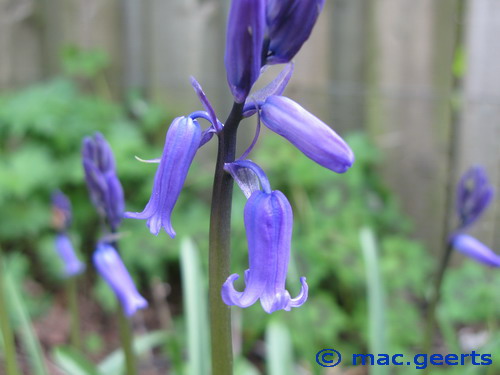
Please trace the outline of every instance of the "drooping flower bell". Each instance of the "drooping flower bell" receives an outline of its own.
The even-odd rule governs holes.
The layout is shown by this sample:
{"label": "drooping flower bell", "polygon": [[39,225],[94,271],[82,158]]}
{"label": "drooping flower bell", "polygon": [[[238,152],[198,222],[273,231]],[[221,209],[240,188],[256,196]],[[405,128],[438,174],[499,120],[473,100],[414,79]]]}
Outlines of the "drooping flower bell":
{"label": "drooping flower bell", "polygon": [[266,64],[272,64],[285,63],[290,61],[296,54],[304,43],[309,37],[319,15],[323,7],[325,0],[267,0],[266,16],[267,28],[267,45],[268,50],[264,52],[266,56]]}
{"label": "drooping flower bell", "polygon": [[489,183],[485,169],[480,166],[472,166],[461,178],[457,187],[457,194],[456,205],[460,223],[459,226],[462,229],[474,223],[482,214],[491,202],[494,193],[493,188]]}
{"label": "drooping flower bell", "polygon": [[123,262],[115,248],[109,244],[100,242],[93,256],[93,262],[98,272],[111,288],[122,305],[125,315],[129,317],[135,314],[137,310],[142,309],[148,306],[147,301],[139,294],[133,281]]}
{"label": "drooping flower bell", "polygon": [[268,97],[261,108],[261,118],[264,125],[274,132],[282,136],[294,145],[309,158],[326,168],[338,173],[344,173],[351,167],[354,162],[354,155],[351,149],[343,139],[327,125],[291,99],[281,96],[277,96],[273,95]]}
{"label": "drooping flower bell", "polygon": [[[300,278],[302,286],[300,294],[295,298],[291,297],[285,286],[290,253],[290,248],[292,235],[293,219],[292,209],[284,194],[279,191],[271,191],[267,181],[262,184],[264,190],[258,190],[253,192],[245,205],[244,218],[248,244],[249,268],[245,273],[245,290],[240,292],[235,289],[233,283],[239,278],[238,274],[230,275],[223,285],[221,293],[224,302],[229,305],[236,305],[240,307],[248,307],[260,299],[263,308],[268,314],[281,309],[288,311],[293,307],[299,307],[307,300],[308,288],[305,277]],[[252,169],[260,168],[253,164]]]}
{"label": "drooping flower bell", "polygon": [[489,248],[484,244],[475,238],[469,235],[460,233],[451,237],[450,241],[455,249],[478,262],[489,266],[496,267],[500,267],[500,255],[496,253]]}
{"label": "drooping flower bell", "polygon": [[264,37],[265,23],[265,0],[232,0],[229,14],[226,38],[226,48],[224,60],[227,74],[227,78],[230,89],[235,101],[239,103],[244,102],[253,85],[258,78],[260,74],[262,59],[262,49]]}
{"label": "drooping flower bell", "polygon": [[96,133],[93,137],[86,137],[83,141],[82,155],[84,171],[87,184],[91,199],[98,212],[106,219],[113,230],[117,229],[123,217],[124,207],[124,198],[123,189],[117,176],[114,157],[111,148],[105,138],[100,133]]}
{"label": "drooping flower bell", "polygon": [[151,197],[145,208],[142,212],[126,212],[125,217],[137,219],[146,219],[149,229],[151,233],[157,235],[162,227],[173,239],[176,234],[171,223],[171,214],[182,189],[191,164],[200,144],[202,133],[201,128],[197,121],[189,117],[178,117],[173,121],[168,130],[162,156],[155,177]]}
{"label": "drooping flower bell", "polygon": [[64,277],[69,278],[81,274],[85,269],[85,264],[80,261],[75,253],[73,246],[70,239],[66,233],[59,233],[56,237],[55,244],[56,250],[64,266]]}

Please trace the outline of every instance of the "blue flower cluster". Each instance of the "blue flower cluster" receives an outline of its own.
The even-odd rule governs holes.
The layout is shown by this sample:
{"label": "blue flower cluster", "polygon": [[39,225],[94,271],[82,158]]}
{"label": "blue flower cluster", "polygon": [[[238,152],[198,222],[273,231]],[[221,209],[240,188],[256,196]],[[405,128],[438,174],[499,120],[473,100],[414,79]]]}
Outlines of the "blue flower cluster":
{"label": "blue flower cluster", "polygon": [[459,224],[457,229],[450,237],[450,244],[459,251],[477,261],[484,264],[495,267],[500,267],[500,256],[490,249],[484,244],[475,238],[465,233],[465,230],[477,221],[491,203],[494,193],[493,187],[489,183],[485,168],[478,166],[474,166],[469,169],[461,178],[458,184],[457,191],[456,208],[459,220]]}
{"label": "blue flower cluster", "polygon": [[[242,293],[234,289],[233,283],[238,277],[237,273],[229,276],[222,288],[222,298],[226,304],[246,307],[259,300],[267,313],[282,309],[287,310],[302,305],[307,298],[308,289],[305,278],[301,278],[302,290],[296,298],[291,298],[285,287],[291,244],[293,221],[292,208],[284,194],[279,191],[273,191],[265,174],[259,166],[246,158],[259,136],[260,120],[267,128],[283,137],[313,161],[337,173],[346,172],[354,162],[353,152],[343,139],[327,125],[294,101],[282,95],[293,72],[292,59],[309,36],[324,4],[324,0],[283,1],[279,0],[233,0],[230,8],[226,41],[225,63],[229,88],[236,104],[241,107],[241,117],[250,117],[257,114],[258,122],[255,139],[245,153],[234,162],[225,164],[225,170],[230,173],[248,198],[244,212],[244,219],[248,242],[249,268],[245,273],[246,288]],[[162,227],[172,238],[176,235],[171,222],[171,215],[197,150],[215,135],[222,136],[226,127],[219,119],[199,83],[192,77],[191,83],[205,110],[194,112],[187,116],[176,118],[169,127],[162,156],[152,162],[159,162],[150,199],[143,212],[126,212],[125,217],[146,220],[151,233],[157,235]],[[251,94],[252,88],[266,66],[280,63],[287,64],[272,82],[262,89]],[[198,121],[201,117],[211,123],[208,129],[202,130]]]}
{"label": "blue flower cluster", "polygon": [[[88,190],[94,206],[108,225],[112,233],[116,232],[123,218],[124,206],[124,198],[122,186],[117,176],[114,156],[110,146],[106,140],[99,132],[92,137],[87,137],[83,140],[82,159]],[[98,272],[114,292],[121,304],[125,315],[129,317],[135,314],[137,310],[147,307],[148,303],[139,293],[133,281],[116,249],[116,239],[112,236],[106,235],[98,243],[97,248],[93,255],[93,263]]]}

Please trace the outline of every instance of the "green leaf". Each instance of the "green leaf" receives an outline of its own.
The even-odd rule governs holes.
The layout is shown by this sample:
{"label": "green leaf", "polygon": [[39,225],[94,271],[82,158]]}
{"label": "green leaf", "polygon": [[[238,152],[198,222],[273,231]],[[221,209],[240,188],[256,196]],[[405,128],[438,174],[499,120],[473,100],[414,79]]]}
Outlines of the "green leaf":
{"label": "green leaf", "polygon": [[[169,333],[162,331],[156,331],[140,336],[134,337],[134,351],[137,356],[149,351],[154,348],[163,344],[169,339]],[[123,352],[120,348],[109,355],[97,366],[100,373],[117,375],[123,373],[125,365]]]}
{"label": "green leaf", "polygon": [[187,317],[188,357],[188,369],[187,373],[194,375],[204,375],[210,367],[209,347],[208,316],[206,297],[206,287],[200,262],[198,250],[190,239],[184,238],[181,244],[181,268],[183,287],[184,305]]}
{"label": "green leaf", "polygon": [[23,294],[15,283],[14,283],[10,273],[10,269],[9,265],[1,264],[4,276],[7,297],[10,302],[11,312],[14,316],[16,316],[20,324],[20,331],[22,343],[26,350],[30,363],[32,371],[31,373],[35,375],[48,375],[48,371],[46,367],[41,346],[35,334],[30,321],[29,315],[21,297]]}
{"label": "green leaf", "polygon": [[[376,240],[373,232],[371,228],[365,227],[360,230],[360,240],[365,262],[365,268],[368,298],[369,320],[369,331],[370,335],[369,344],[369,353],[386,353],[385,320],[385,301],[380,269],[378,260]],[[374,366],[371,373],[374,375],[388,374],[388,369],[384,366]]]}
{"label": "green leaf", "polygon": [[294,373],[293,368],[293,361],[292,344],[289,329],[281,322],[273,319],[268,325],[266,331],[266,347],[267,369],[267,373],[270,375],[288,375]]}
{"label": "green leaf", "polygon": [[60,366],[62,370],[69,374],[74,375],[99,375],[100,373],[93,363],[81,353],[77,350],[71,347],[64,346],[66,347],[58,347],[54,349],[53,353],[53,357],[56,363]]}

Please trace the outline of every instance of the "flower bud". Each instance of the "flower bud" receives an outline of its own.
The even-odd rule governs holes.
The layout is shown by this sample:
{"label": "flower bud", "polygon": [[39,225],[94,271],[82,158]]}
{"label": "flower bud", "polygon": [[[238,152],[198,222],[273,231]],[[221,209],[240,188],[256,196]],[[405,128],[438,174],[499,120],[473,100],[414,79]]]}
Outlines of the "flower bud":
{"label": "flower bud", "polygon": [[475,222],[482,214],[490,204],[493,196],[493,188],[489,183],[485,169],[479,166],[474,166],[465,173],[460,180],[457,187],[457,197],[456,204],[460,222],[460,228],[464,228]]}
{"label": "flower bud", "polygon": [[267,28],[269,43],[266,64],[288,63],[300,49],[303,44],[309,37],[324,4],[324,0],[267,0],[266,14]]}
{"label": "flower bud", "polygon": [[244,102],[253,85],[259,76],[262,62],[262,53],[265,25],[265,0],[232,0],[229,14],[226,41],[226,48],[224,60],[227,74],[227,78],[230,89],[236,102],[240,103]]}
{"label": "flower bud", "polygon": [[262,122],[272,131],[282,136],[294,145],[308,157],[317,163],[337,173],[344,173],[351,167],[354,161],[354,155],[352,151],[345,141],[335,132],[331,128],[291,99],[281,96],[269,96],[262,107],[261,118]]}
{"label": "flower bud", "polygon": [[458,234],[451,237],[451,242],[454,248],[469,257],[480,263],[485,264],[489,266],[496,267],[500,267],[500,255],[497,254],[481,242],[475,238],[469,235],[465,234]]}
{"label": "flower bud", "polygon": [[124,210],[124,196],[122,186],[116,174],[114,157],[111,148],[101,133],[96,133],[93,138],[87,137],[83,140],[82,157],[83,165],[88,189],[93,203],[99,213],[105,217],[113,230],[117,229],[122,219]]}

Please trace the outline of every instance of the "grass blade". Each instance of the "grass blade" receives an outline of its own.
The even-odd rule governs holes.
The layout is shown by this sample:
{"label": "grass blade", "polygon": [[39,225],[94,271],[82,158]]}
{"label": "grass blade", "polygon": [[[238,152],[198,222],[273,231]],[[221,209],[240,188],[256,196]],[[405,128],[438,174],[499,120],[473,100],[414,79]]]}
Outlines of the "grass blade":
{"label": "grass blade", "polygon": [[[378,259],[378,254],[375,236],[371,228],[365,227],[360,230],[360,239],[363,255],[365,262],[365,268],[367,288],[369,317],[369,352],[375,355],[382,353],[387,353],[386,342],[385,305],[385,300],[383,287]],[[388,374],[388,368],[385,366],[373,366],[371,369],[371,374],[376,375]]]}
{"label": "grass blade", "polygon": [[204,279],[198,252],[193,242],[190,239],[184,238],[181,244],[181,256],[180,256],[183,290],[184,307],[187,319],[186,319],[188,343],[188,369],[187,373],[191,375],[205,375],[210,367],[210,362],[208,322],[208,312],[206,299],[207,291],[206,284]]}
{"label": "grass blade", "polygon": [[[139,356],[146,352],[147,352],[156,347],[164,344],[169,338],[169,333],[162,331],[155,331],[147,334],[135,337],[133,345],[136,356]],[[124,372],[125,364],[125,358],[122,349],[118,349],[106,357],[98,366],[99,372],[103,374],[121,374]]]}
{"label": "grass blade", "polygon": [[10,274],[8,265],[3,265],[4,278],[7,298],[10,302],[11,311],[17,319],[19,323],[21,339],[29,357],[31,367],[33,375],[48,375],[48,371],[45,362],[41,346],[33,330],[28,313],[21,297],[22,294],[18,287],[14,282]]}
{"label": "grass blade", "polygon": [[290,333],[286,325],[276,320],[271,320],[266,329],[266,353],[267,373],[270,375],[286,375],[293,374],[293,352]]}
{"label": "grass blade", "polygon": [[69,347],[65,347],[57,347],[53,352],[53,356],[54,360],[59,367],[68,374],[75,375],[100,375],[100,373],[93,363],[75,348]]}

